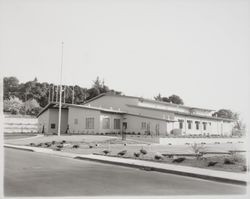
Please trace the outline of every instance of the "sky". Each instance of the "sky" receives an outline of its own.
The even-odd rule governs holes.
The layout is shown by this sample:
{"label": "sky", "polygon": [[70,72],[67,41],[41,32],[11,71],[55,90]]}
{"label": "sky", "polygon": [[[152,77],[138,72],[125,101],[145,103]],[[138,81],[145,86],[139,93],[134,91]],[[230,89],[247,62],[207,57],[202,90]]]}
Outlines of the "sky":
{"label": "sky", "polygon": [[249,41],[248,0],[129,0],[125,1],[115,0],[17,0],[0,1],[0,64],[2,76],[15,76],[22,82],[32,80],[36,77],[42,82],[59,83],[61,59],[61,42],[64,41],[63,72],[63,83],[70,85],[76,84],[85,87],[90,87],[97,76],[104,80],[106,85],[127,95],[138,96],[151,99],[159,93],[163,96],[180,95],[186,105],[214,109],[226,108],[240,113],[245,121],[249,119],[250,101]]}

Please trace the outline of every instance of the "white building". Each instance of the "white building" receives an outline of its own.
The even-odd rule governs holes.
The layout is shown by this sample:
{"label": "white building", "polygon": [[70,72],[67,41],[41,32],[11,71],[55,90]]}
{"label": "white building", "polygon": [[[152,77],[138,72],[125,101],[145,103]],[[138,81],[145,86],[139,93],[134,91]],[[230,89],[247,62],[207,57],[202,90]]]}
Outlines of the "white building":
{"label": "white building", "polygon": [[[138,97],[115,95],[105,93],[107,94],[102,94],[88,101],[84,105],[62,104],[61,133],[84,134],[96,134],[117,133],[121,133],[123,127],[125,128],[127,133],[136,134],[148,134],[158,136],[164,136],[168,134],[191,135],[231,135],[234,124],[233,120],[215,117],[212,116],[213,110],[191,107],[169,103],[146,99]],[[42,130],[46,133],[57,133],[58,123],[58,103],[50,103],[38,114],[39,128],[40,133]]]}

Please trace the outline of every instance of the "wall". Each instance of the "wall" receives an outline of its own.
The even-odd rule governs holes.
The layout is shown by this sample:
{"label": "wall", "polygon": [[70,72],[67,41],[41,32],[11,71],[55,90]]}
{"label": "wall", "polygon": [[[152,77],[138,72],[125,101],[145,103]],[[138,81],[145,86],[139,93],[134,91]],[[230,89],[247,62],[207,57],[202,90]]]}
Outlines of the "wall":
{"label": "wall", "polygon": [[[116,133],[121,132],[122,128],[122,124],[123,120],[122,121],[122,116],[118,114],[114,114],[106,113],[101,112],[100,119],[100,133],[114,132]],[[103,126],[103,119],[105,118],[109,118],[110,120],[110,128],[108,129],[104,129]],[[114,129],[114,119],[120,119],[120,129]]]}
{"label": "wall", "polygon": [[39,132],[41,133],[44,125],[44,132],[47,133],[49,132],[49,110],[47,110],[41,114],[38,118],[39,127],[37,128],[39,128]]}
{"label": "wall", "polygon": [[[48,109],[49,111],[49,120],[48,133],[51,134],[57,134],[58,132],[58,119],[59,115],[58,117],[59,112],[58,109]],[[67,127],[68,123],[68,110],[64,109],[62,109],[61,116],[61,129],[60,133],[62,134],[66,132]],[[51,128],[51,124],[53,124],[54,123],[56,125],[54,129]]]}
{"label": "wall", "polygon": [[138,103],[138,99],[134,98],[114,96],[103,96],[99,98],[90,102],[85,104],[85,105],[89,105],[95,107],[99,107],[109,109],[112,107],[112,109],[117,110],[126,111],[127,109],[127,108],[126,104],[130,104],[137,105]]}
{"label": "wall", "polygon": [[123,121],[126,122],[127,122],[128,128],[127,127],[127,132],[135,132],[136,134],[139,132],[142,134],[144,134],[147,129],[142,129],[142,122],[145,122],[150,125],[150,132],[154,135],[156,135],[156,124],[160,125],[159,126],[159,134],[161,135],[165,135],[166,133],[166,128],[167,122],[159,120],[152,119],[140,117],[138,116],[125,115],[124,117],[127,118]]}
{"label": "wall", "polygon": [[[70,133],[91,133],[91,134],[99,132],[100,128],[100,111],[73,107],[69,107],[69,112],[68,119],[69,129]],[[86,129],[86,118],[88,117],[93,117],[94,119],[94,129]],[[77,120],[77,124],[75,124],[75,120]]]}
{"label": "wall", "polygon": [[38,132],[39,128],[38,127],[38,119],[35,117],[31,117],[19,115],[12,115],[4,114],[3,121],[4,133],[25,133],[34,132],[32,133]]}

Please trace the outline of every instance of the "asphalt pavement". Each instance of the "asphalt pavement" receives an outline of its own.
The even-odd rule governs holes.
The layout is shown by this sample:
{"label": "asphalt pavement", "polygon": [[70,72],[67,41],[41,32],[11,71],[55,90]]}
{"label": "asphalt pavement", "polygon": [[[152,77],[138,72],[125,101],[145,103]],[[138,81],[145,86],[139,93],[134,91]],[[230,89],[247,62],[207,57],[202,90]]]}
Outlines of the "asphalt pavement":
{"label": "asphalt pavement", "polygon": [[241,185],[235,185],[203,180],[189,177],[185,177],[176,175],[136,169],[87,161],[55,156],[46,154],[23,151],[12,149],[5,149],[4,192],[6,196],[18,197],[25,196],[106,196],[110,195],[114,196],[120,195],[124,196],[133,195],[143,196],[158,195],[206,195],[243,194],[246,192],[246,187]]}

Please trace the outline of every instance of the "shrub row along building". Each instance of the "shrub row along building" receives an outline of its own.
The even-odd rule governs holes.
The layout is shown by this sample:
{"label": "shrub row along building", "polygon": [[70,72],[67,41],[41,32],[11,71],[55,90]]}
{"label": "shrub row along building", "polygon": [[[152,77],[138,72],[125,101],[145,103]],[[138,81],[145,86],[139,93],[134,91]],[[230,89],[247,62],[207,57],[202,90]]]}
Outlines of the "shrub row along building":
{"label": "shrub row along building", "polygon": [[[130,96],[107,94],[102,94],[88,101],[84,105],[62,104],[61,129],[61,133],[78,134],[97,134],[120,133],[125,130],[127,133],[143,135],[144,134],[155,136],[165,136],[170,134],[185,135],[200,135],[204,136],[211,135],[231,135],[234,124],[233,120],[222,118],[212,116],[213,110],[191,107],[158,101]],[[58,127],[58,103],[49,103],[38,115],[39,127],[39,131],[49,134],[56,134]]]}

